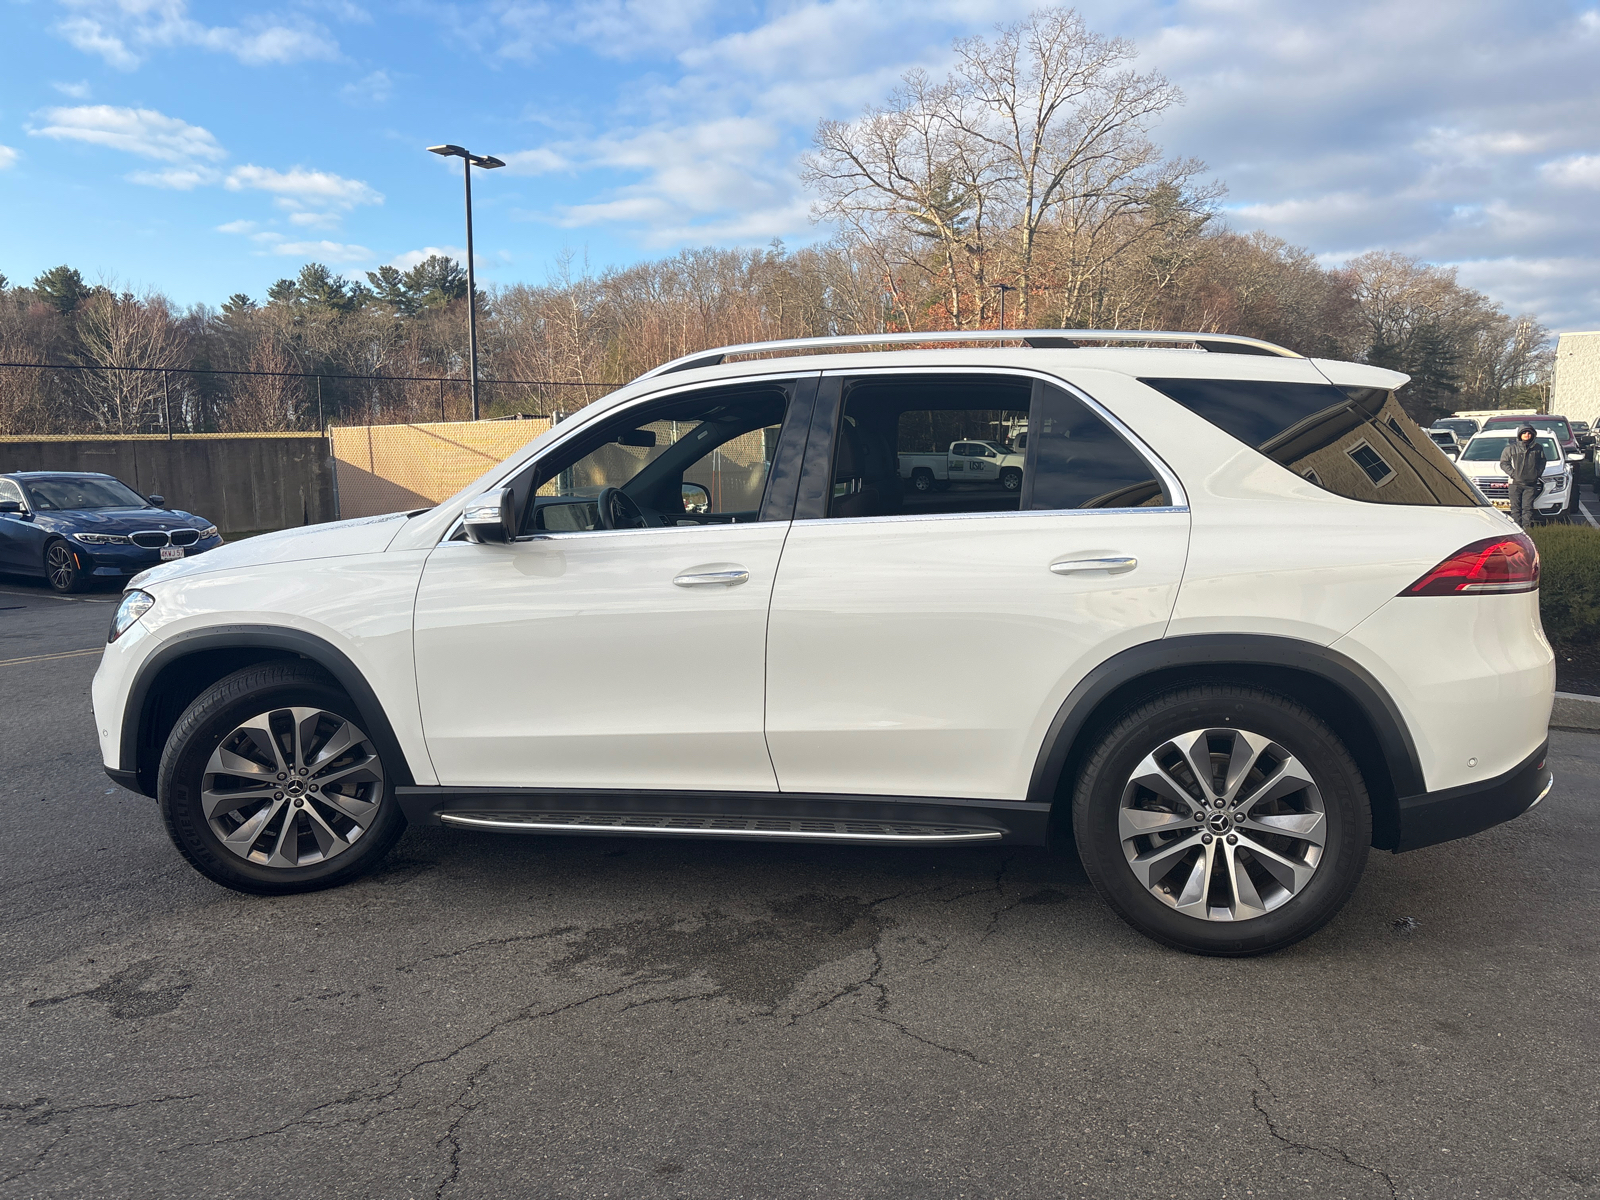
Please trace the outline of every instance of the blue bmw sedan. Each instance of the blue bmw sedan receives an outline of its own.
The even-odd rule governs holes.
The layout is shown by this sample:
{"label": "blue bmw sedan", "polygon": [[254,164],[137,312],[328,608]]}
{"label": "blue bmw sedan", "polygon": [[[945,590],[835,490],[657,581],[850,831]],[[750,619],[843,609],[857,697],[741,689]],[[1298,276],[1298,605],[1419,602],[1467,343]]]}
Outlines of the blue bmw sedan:
{"label": "blue bmw sedan", "polygon": [[214,524],[186,512],[165,509],[163,496],[143,497],[114,477],[98,473],[18,472],[0,476],[0,572],[41,576],[58,592],[75,592],[93,579],[122,580],[162,561],[198,554],[223,544]]}

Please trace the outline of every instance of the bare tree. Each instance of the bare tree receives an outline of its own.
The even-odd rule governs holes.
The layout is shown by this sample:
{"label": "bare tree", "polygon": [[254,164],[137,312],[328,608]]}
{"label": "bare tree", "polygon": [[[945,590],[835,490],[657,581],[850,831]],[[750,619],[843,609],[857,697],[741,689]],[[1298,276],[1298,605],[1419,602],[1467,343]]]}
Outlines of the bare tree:
{"label": "bare tree", "polygon": [[1157,72],[1139,74],[1126,66],[1137,54],[1133,43],[1091,33],[1074,9],[1036,9],[1025,21],[1000,28],[993,43],[976,36],[955,43],[960,62],[952,89],[962,100],[949,108],[963,135],[989,150],[986,160],[996,167],[992,204],[1002,209],[1017,241],[1024,322],[1030,320],[1034,260],[1041,232],[1055,209],[1080,217],[1107,205],[1114,211],[1140,172],[1160,157],[1146,136],[1156,118],[1183,99],[1178,89]]}
{"label": "bare tree", "polygon": [[81,403],[94,428],[102,432],[131,433],[162,423],[165,388],[161,371],[148,369],[186,366],[187,341],[165,297],[150,291],[141,297],[101,285],[77,309],[75,326],[83,364],[103,368],[147,368],[143,370],[89,370],[77,373]]}

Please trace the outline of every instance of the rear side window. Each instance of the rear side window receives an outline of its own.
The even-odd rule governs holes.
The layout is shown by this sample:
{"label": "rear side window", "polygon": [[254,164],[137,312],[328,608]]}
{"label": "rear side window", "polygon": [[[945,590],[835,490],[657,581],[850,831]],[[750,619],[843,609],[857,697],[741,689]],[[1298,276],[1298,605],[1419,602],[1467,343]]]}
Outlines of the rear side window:
{"label": "rear side window", "polygon": [[1166,506],[1171,501],[1151,465],[1084,403],[1059,388],[1040,383],[1036,390],[1029,428],[1030,486],[1026,507],[1038,509],[1123,508]]}
{"label": "rear side window", "polygon": [[1484,502],[1434,442],[1404,413],[1392,393],[1381,389],[1341,389],[1333,385],[1269,381],[1148,378],[1140,380],[1313,484],[1350,499],[1378,503],[1424,506],[1481,506]]}

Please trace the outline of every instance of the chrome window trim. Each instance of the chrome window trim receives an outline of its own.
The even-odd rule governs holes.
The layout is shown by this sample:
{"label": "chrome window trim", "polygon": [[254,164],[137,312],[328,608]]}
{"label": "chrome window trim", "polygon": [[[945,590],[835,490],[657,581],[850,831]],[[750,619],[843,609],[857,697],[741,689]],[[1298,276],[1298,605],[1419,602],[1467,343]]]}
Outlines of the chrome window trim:
{"label": "chrome window trim", "polygon": [[1011,518],[1057,518],[1065,516],[1103,516],[1158,513],[1165,514],[1188,514],[1191,510],[1186,506],[1177,506],[1086,509],[1039,509],[986,512],[933,513],[925,514],[892,514],[862,517],[830,517],[807,520],[794,523],[807,527],[823,525],[861,525],[865,524]]}
{"label": "chrome window trim", "polygon": [[[818,377],[823,372],[816,368],[798,371],[790,367],[782,371],[683,383],[664,387],[607,408],[586,420],[577,421],[577,415],[557,428],[570,424],[571,428],[545,447],[537,454],[521,460],[486,487],[479,494],[506,486],[515,475],[555,451],[596,422],[608,419],[644,404],[679,394],[700,390],[707,390],[755,382],[777,382]],[[457,514],[456,518],[440,537],[436,545],[451,541],[463,526],[463,514]],[[627,530],[604,530],[603,533],[632,532]]]}
{"label": "chrome window trim", "polygon": [[[1171,504],[1160,509],[1142,508],[1110,510],[1058,509],[1032,509],[1030,513],[1089,511],[1139,512],[1173,510],[1188,510],[1187,494],[1181,482],[1162,457],[1113,412],[1077,386],[1057,375],[1039,369],[1005,366],[887,366],[852,369],[844,368],[821,371],[823,377],[856,378],[871,375],[907,375],[918,374],[941,375],[961,374],[1006,375],[1043,381],[1062,388],[1087,406],[1110,425],[1139,454],[1151,465],[1166,487]],[[829,520],[870,520],[878,518],[823,518]],[[939,514],[967,516],[979,514]],[[987,515],[1009,515],[1004,512]]]}

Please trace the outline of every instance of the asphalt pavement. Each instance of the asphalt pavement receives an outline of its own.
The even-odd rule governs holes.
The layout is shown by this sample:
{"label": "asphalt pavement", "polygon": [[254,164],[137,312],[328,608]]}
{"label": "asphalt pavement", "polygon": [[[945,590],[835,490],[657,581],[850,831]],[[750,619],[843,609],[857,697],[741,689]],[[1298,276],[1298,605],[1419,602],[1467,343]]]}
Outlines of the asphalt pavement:
{"label": "asphalt pavement", "polygon": [[154,802],[114,787],[100,771],[88,692],[114,596],[62,599],[19,581],[0,583],[0,814],[0,1197],[1319,1197],[1593,1197],[1600,1193],[1600,926],[1600,736],[1554,733],[1555,791],[1524,818],[1468,840],[1402,856],[1374,853],[1356,897],[1328,929],[1285,953],[1242,961],[1191,958],[1143,940],[1101,905],[1074,860],[1034,849],[880,849],[517,836],[411,829],[378,874],[341,890],[274,900],[235,895],[193,873],[167,841]]}

